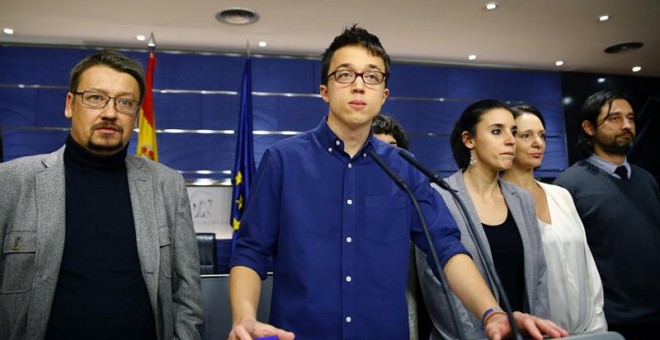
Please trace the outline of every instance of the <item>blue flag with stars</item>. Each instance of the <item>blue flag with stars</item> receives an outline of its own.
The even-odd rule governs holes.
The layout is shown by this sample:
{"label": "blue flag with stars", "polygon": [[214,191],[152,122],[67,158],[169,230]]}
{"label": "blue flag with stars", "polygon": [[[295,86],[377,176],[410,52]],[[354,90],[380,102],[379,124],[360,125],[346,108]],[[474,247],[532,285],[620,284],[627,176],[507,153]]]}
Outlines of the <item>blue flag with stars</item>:
{"label": "blue flag with stars", "polygon": [[239,126],[237,132],[237,139],[234,172],[234,177],[232,181],[233,189],[230,223],[233,229],[232,252],[233,253],[235,246],[242,216],[249,193],[250,186],[255,170],[254,156],[252,139],[253,135],[252,120],[252,97],[251,74],[251,61],[249,56],[246,61],[242,79],[241,97],[241,101],[239,117]]}

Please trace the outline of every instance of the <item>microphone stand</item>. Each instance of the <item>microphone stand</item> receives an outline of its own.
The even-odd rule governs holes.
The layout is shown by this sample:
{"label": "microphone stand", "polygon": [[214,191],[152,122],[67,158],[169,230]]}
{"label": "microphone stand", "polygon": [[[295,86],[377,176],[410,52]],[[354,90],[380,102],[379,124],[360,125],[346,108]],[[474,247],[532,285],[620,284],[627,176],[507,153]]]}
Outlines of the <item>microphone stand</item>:
{"label": "microphone stand", "polygon": [[502,306],[506,313],[515,338],[519,340],[523,339],[516,325],[509,302],[499,277],[494,267],[493,261],[487,261],[484,255],[484,250],[486,248],[481,239],[476,236],[477,232],[467,216],[467,209],[462,199],[457,195],[456,190],[452,189],[449,184],[425,167],[410,155],[400,150],[398,155],[403,158],[429,178],[431,181],[450,193],[458,204],[462,214],[465,218],[470,236],[474,241],[477,249],[478,255],[484,266],[487,275],[492,279],[495,290],[499,293]]}
{"label": "microphone stand", "polygon": [[447,280],[444,274],[432,239],[425,219],[418,202],[404,180],[392,171],[376,153],[372,149],[368,153],[374,160],[387,174],[410,198],[415,208],[417,214],[421,222],[422,228],[429,246],[432,258],[437,269],[439,279],[442,283],[442,287],[449,309],[454,326],[458,333],[459,339],[464,340],[466,338],[459,322],[450,297]]}

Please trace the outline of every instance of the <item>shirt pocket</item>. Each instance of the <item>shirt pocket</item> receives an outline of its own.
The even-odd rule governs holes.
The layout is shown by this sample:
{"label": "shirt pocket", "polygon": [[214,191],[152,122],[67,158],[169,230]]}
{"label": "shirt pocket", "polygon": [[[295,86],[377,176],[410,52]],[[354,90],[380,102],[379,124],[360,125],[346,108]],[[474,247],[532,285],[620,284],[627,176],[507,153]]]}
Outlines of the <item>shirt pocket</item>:
{"label": "shirt pocket", "polygon": [[172,249],[172,241],[171,230],[170,226],[164,226],[159,228],[160,266],[162,274],[166,277],[170,278],[172,274],[171,265]]}
{"label": "shirt pocket", "polygon": [[382,196],[367,196],[365,199],[365,234],[366,238],[380,243],[390,243],[409,238],[409,219],[410,203],[406,197],[390,195]]}
{"label": "shirt pocket", "polygon": [[3,244],[2,255],[0,262],[0,271],[2,278],[0,288],[0,292],[4,294],[21,293],[28,292],[31,288],[35,271],[34,267],[36,248],[36,231],[11,231],[6,234]]}

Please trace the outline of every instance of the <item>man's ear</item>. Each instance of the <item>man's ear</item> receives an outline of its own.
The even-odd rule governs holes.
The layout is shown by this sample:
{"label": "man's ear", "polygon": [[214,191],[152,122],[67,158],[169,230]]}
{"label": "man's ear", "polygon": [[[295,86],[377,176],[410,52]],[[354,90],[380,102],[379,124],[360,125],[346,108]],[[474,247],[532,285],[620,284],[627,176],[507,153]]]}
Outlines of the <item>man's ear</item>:
{"label": "man's ear", "polygon": [[329,102],[328,93],[328,87],[325,85],[321,84],[319,87],[320,96],[321,95],[323,100],[327,103]]}
{"label": "man's ear", "polygon": [[68,92],[67,94],[65,106],[65,116],[67,119],[71,119],[73,115],[73,109],[75,97],[74,96],[71,92]]}
{"label": "man's ear", "polygon": [[581,126],[583,130],[587,135],[592,136],[595,134],[594,128],[591,122],[587,120],[583,120],[585,121],[582,121]]}

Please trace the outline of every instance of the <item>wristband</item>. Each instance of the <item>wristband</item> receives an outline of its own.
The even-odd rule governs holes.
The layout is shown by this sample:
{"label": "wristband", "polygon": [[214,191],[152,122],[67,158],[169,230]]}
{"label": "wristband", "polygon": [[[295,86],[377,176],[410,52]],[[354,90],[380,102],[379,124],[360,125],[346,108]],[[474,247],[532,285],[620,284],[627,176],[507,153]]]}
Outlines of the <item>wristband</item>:
{"label": "wristband", "polygon": [[506,312],[500,308],[496,307],[497,308],[490,308],[485,311],[482,317],[482,329],[485,328],[488,321],[493,315],[500,314],[506,314]]}

